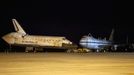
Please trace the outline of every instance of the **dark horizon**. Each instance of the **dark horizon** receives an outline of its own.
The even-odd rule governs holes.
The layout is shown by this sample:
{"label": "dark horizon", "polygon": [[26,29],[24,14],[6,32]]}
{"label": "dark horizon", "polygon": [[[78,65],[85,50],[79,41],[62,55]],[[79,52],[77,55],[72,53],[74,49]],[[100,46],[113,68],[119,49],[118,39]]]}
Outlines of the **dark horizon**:
{"label": "dark horizon", "polygon": [[[33,1],[19,1],[15,0],[17,1],[1,2],[0,8],[2,8],[2,10],[0,13],[0,23],[1,27],[0,32],[1,32],[0,36],[2,37],[4,35],[13,31],[14,31],[13,25],[11,21],[13,18],[17,19],[18,21],[24,29],[28,34],[37,35],[41,35],[60,36],[64,36],[66,37],[73,42],[78,43],[80,39],[83,35],[88,35],[86,34],[91,33],[94,37],[98,38],[99,37],[103,38],[106,37],[108,38],[113,28],[115,29],[115,39],[113,39],[117,42],[125,43],[128,36],[129,42],[133,43],[134,41],[133,42],[134,34],[133,36],[134,31],[132,26],[133,24],[130,19],[129,16],[131,15],[127,12],[129,12],[127,8],[122,8],[126,6],[121,5],[117,5],[118,3],[114,2],[111,0],[106,1],[108,0],[99,1],[101,0],[89,1],[85,1],[87,2],[81,1]],[[125,13],[124,10],[127,10]]]}

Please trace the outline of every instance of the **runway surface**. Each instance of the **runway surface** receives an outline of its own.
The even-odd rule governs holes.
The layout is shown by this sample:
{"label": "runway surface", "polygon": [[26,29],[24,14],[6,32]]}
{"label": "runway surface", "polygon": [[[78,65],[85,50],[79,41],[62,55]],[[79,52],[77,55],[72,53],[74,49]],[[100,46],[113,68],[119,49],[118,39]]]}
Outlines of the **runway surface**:
{"label": "runway surface", "polygon": [[0,53],[0,75],[134,75],[134,53],[6,53]]}

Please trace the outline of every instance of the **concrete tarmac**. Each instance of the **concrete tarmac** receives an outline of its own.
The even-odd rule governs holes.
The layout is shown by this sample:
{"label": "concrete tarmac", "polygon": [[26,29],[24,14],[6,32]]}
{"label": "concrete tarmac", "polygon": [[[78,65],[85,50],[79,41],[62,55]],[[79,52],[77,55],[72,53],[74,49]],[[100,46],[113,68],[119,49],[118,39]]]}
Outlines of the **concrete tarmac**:
{"label": "concrete tarmac", "polygon": [[49,52],[45,53],[0,53],[0,75],[134,75],[134,53],[54,53]]}

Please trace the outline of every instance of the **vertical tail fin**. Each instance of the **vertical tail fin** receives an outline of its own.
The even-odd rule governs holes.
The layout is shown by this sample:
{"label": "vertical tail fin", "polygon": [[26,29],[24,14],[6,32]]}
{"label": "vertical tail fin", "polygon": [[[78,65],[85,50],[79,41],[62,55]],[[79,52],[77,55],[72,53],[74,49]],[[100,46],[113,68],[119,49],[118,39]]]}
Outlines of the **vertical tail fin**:
{"label": "vertical tail fin", "polygon": [[24,35],[26,35],[26,33],[17,21],[16,19],[12,19],[13,24],[16,32],[21,33]]}
{"label": "vertical tail fin", "polygon": [[113,39],[114,34],[114,30],[113,28],[109,38],[110,41],[113,41],[114,37]]}

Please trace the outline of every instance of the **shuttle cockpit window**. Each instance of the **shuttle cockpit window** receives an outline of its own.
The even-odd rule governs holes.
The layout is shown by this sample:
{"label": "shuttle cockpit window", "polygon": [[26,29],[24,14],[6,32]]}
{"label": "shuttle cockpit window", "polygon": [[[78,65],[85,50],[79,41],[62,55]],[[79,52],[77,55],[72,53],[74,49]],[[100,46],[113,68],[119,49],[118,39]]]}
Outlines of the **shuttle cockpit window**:
{"label": "shuttle cockpit window", "polygon": [[63,40],[66,40],[64,37]]}

